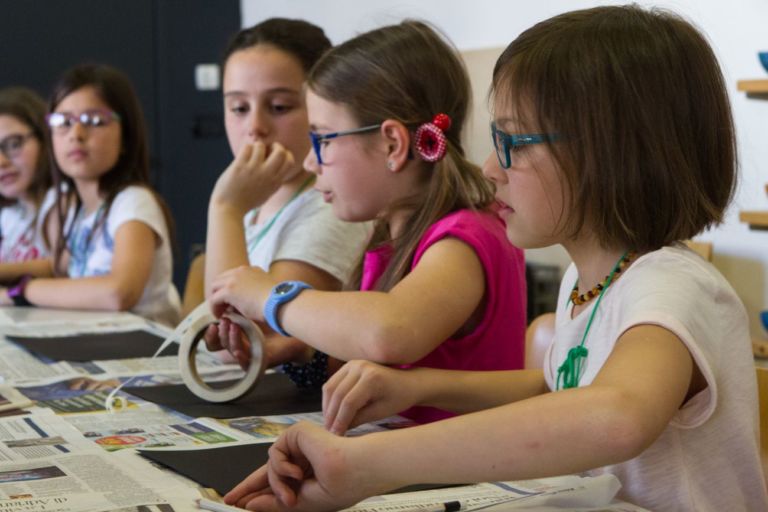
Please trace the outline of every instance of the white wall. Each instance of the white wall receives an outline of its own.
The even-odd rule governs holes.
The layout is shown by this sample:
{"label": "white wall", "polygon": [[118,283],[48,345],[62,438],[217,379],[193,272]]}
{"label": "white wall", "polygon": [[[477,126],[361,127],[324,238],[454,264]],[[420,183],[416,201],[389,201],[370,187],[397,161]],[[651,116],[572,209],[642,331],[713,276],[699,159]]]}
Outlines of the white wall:
{"label": "white wall", "polygon": [[[735,89],[738,79],[768,78],[768,74],[760,66],[755,52],[768,49],[768,0],[680,0],[654,2],[640,1],[641,5],[669,8],[683,15],[700,27],[710,40],[720,60],[731,95],[741,158],[741,185],[724,225],[700,237],[714,243],[714,263],[731,282],[747,306],[755,336],[764,336],[757,313],[768,306],[768,232],[753,232],[737,220],[740,209],[768,209],[768,201],[764,189],[768,177],[768,101],[749,99]],[[469,141],[469,153],[476,158],[490,150],[490,140],[485,134],[487,123],[482,100],[490,78],[491,55],[505,46],[523,30],[538,21],[568,10],[622,2],[602,2],[578,0],[542,0],[534,2],[515,0],[419,0],[382,2],[378,4],[356,0],[242,0],[243,25],[248,26],[273,16],[302,18],[322,26],[335,44],[361,32],[408,17],[425,19],[442,29],[465,54],[475,87],[476,105],[480,111],[470,126],[474,136]],[[556,249],[531,251],[526,254],[531,260],[564,263],[566,256]]]}

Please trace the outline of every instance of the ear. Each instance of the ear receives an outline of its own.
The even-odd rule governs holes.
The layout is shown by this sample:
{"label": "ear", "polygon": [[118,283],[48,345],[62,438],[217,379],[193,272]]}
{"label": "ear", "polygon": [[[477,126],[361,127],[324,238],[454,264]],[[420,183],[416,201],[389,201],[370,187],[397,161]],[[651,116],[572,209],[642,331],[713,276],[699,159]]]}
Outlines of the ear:
{"label": "ear", "polygon": [[396,120],[388,119],[383,122],[380,129],[386,148],[386,165],[388,169],[393,172],[398,172],[404,167],[408,159],[411,141],[411,135],[409,129],[401,122]]}

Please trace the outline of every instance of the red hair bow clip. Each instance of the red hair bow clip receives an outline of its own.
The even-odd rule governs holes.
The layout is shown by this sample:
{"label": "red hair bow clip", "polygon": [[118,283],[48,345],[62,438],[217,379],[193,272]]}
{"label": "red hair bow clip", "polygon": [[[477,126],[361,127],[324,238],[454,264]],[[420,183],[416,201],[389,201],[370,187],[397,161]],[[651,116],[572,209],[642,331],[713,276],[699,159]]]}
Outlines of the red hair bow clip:
{"label": "red hair bow clip", "polygon": [[431,122],[422,124],[415,132],[415,146],[417,151],[423,160],[430,162],[435,162],[440,160],[445,156],[447,147],[447,140],[444,133],[451,127],[451,118],[446,114],[440,113],[434,116]]}

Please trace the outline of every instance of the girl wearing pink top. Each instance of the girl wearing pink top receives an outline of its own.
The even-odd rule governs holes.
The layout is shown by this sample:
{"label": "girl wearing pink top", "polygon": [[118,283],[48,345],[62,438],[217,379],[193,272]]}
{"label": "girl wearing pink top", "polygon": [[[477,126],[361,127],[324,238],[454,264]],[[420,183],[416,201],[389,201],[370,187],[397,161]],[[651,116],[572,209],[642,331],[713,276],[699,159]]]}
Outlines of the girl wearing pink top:
{"label": "girl wearing pink top", "polygon": [[[479,322],[471,331],[463,335],[450,337],[431,352],[415,362],[398,366],[402,368],[421,367],[462,370],[502,370],[524,367],[524,344],[509,341],[524,339],[526,324],[525,310],[519,308],[526,303],[526,287],[510,285],[525,282],[525,267],[522,251],[508,242],[503,221],[493,213],[473,211],[464,209],[450,214],[429,227],[416,248],[411,269],[415,269],[425,252],[435,244],[447,238],[459,239],[471,247],[482,264],[485,275],[485,287],[484,310]],[[365,253],[361,290],[374,290],[377,281],[391,261],[391,246],[384,246]],[[400,414],[420,423],[426,423],[455,415],[436,408],[416,406]]]}
{"label": "girl wearing pink top", "polygon": [[[256,268],[242,267],[222,273],[214,282],[210,300],[217,316],[231,307],[285,335],[290,334],[317,350],[308,363],[284,368],[300,386],[323,384],[328,376],[328,356],[343,361],[360,359],[402,368],[419,367],[470,370],[518,369],[523,366],[526,301],[523,254],[506,239],[504,225],[495,212],[493,190],[477,166],[466,160],[460,138],[471,95],[467,74],[455,50],[431,28],[420,22],[407,22],[361,35],[329,51],[315,64],[308,78],[307,103],[313,148],[305,158],[303,167],[317,175],[315,185],[340,219],[353,222],[376,221],[364,255],[345,292],[318,291],[299,281],[282,281]],[[222,319],[215,340],[236,355],[246,352],[239,328]],[[416,421],[427,422],[446,417],[448,413],[432,410],[412,410],[405,413]],[[281,163],[280,148],[275,148],[268,158]]]}

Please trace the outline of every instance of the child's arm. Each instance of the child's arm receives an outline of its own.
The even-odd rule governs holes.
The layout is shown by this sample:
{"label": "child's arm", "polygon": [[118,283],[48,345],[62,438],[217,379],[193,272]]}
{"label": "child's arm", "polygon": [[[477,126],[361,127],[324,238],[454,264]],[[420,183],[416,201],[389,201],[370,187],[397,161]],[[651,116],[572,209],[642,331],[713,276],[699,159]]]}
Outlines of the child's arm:
{"label": "child's arm", "polygon": [[33,277],[48,277],[53,275],[52,262],[51,258],[44,258],[42,259],[37,259],[20,262],[6,263],[0,264],[0,283],[11,283],[16,280],[25,275],[30,275]]}
{"label": "child's arm", "polygon": [[129,310],[138,303],[151,274],[155,251],[159,238],[149,226],[141,221],[134,220],[123,223],[117,230],[114,237],[114,250],[111,271],[107,275],[75,279],[65,278],[53,278],[33,279],[26,285],[25,296],[28,301],[38,306],[80,309],[90,309],[120,311]]}
{"label": "child's arm", "polygon": [[[274,505],[275,496],[253,494],[270,486],[281,502],[289,506],[297,502],[307,507],[340,508],[368,496],[423,480],[423,475],[430,475],[431,482],[448,483],[526,479],[572,473],[625,461],[640,454],[663,432],[688,395],[701,389],[691,389],[693,361],[685,345],[672,333],[658,326],[645,325],[632,328],[623,335],[595,381],[589,386],[546,394],[492,409],[412,428],[352,438],[339,438],[316,427],[303,424],[288,430],[270,449],[270,462],[245,480],[225,497],[226,503]],[[302,480],[301,485],[290,484],[287,477]]]}
{"label": "child's arm", "polygon": [[[416,267],[389,292],[326,292],[315,290],[305,290],[295,299],[279,308],[279,321],[285,330],[313,347],[341,360],[364,359],[387,364],[405,364],[419,360],[460,330],[479,308],[485,291],[484,274],[480,260],[470,246],[457,239],[445,238],[427,249]],[[222,274],[214,283],[211,299],[215,312],[220,313],[230,305],[251,318],[262,320],[264,305],[272,288],[278,281],[258,269],[242,267]]]}
{"label": "child's arm", "polygon": [[542,370],[490,371],[481,372],[441,370],[426,368],[416,368],[405,370],[393,369],[367,361],[356,360],[346,364],[328,380],[323,389],[323,413],[326,428],[337,434],[342,434],[349,428],[393,415],[415,405],[430,406],[462,414],[491,408],[545,393],[547,389]]}
{"label": "child's arm", "polygon": [[245,144],[230,165],[217,180],[209,204],[206,246],[205,281],[206,296],[211,294],[211,284],[216,277],[226,270],[249,264],[243,222],[244,215],[252,209],[261,206],[288,179],[292,176],[294,161],[293,155],[277,143],[269,147],[260,142]]}

